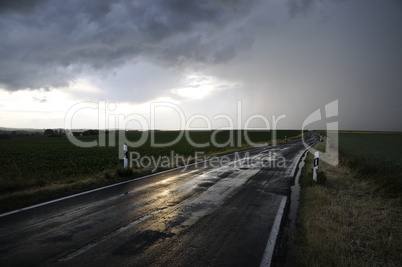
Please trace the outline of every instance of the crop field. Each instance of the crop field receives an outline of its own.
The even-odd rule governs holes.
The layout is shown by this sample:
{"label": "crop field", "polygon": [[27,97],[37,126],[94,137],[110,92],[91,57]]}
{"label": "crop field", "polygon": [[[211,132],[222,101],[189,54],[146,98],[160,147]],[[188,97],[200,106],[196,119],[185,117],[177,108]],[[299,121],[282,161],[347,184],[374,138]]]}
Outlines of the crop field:
{"label": "crop field", "polygon": [[[118,132],[104,136],[106,140],[105,145],[88,148],[77,147],[65,137],[55,137],[39,136],[19,137],[8,139],[0,139],[0,193],[3,198],[10,194],[26,191],[37,191],[52,186],[67,195],[66,188],[69,193],[80,191],[130,178],[144,174],[142,170],[136,170],[123,177],[117,177],[116,173],[123,166],[118,157]],[[151,140],[158,144],[165,144],[173,141],[180,135],[180,131],[154,131],[152,136],[148,131],[149,137],[144,144],[138,147],[129,147],[129,151],[136,151],[142,156],[154,157],[163,156],[169,156],[172,152],[183,157],[193,157],[196,151],[205,155],[220,154],[249,147],[244,136],[244,131],[220,131],[215,134],[211,131],[193,131],[185,133],[178,141],[167,147],[156,147],[151,145]],[[272,142],[272,131],[248,131],[248,137],[253,143]],[[283,130],[276,133],[278,141],[286,137],[293,138],[301,134],[299,130]],[[128,141],[128,145],[140,139],[144,132],[132,131],[124,134]],[[77,139],[85,142],[99,140],[99,136],[81,136]],[[194,147],[194,144],[205,144],[201,147]],[[218,145],[213,145],[214,139]],[[236,141],[231,143],[232,137]],[[187,134],[191,139],[186,138]],[[237,139],[240,134],[241,138]]]}
{"label": "crop field", "polygon": [[344,157],[345,164],[357,171],[364,177],[375,179],[381,187],[387,188],[394,196],[402,193],[402,133],[339,133],[339,146],[340,152]]}
{"label": "crop field", "polygon": [[370,134],[348,133],[340,133],[339,136],[341,153],[353,157],[358,157],[370,164],[383,164],[391,166],[401,166],[402,162],[402,134],[396,134],[374,133]]}

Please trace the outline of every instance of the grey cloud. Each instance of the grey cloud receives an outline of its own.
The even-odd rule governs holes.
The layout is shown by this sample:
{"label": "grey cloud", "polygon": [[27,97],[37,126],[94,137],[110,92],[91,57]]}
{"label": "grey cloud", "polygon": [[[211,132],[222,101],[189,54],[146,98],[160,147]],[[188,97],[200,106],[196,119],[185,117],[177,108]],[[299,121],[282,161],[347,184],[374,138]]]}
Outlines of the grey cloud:
{"label": "grey cloud", "polygon": [[179,60],[184,58],[188,61],[216,63],[229,60],[238,50],[250,46],[252,42],[252,33],[245,38],[236,31],[230,30],[233,26],[242,27],[241,20],[248,15],[252,6],[257,1],[248,1],[246,6],[243,1],[228,0],[212,1],[163,0],[151,1],[85,1],[72,0],[63,2],[55,1],[20,1],[8,1],[0,10],[3,14],[0,18],[0,33],[3,37],[0,42],[0,69],[5,70],[0,73],[0,85],[8,90],[30,89],[66,86],[78,73],[96,71],[107,72],[135,59],[141,55],[169,66],[176,64]]}
{"label": "grey cloud", "polygon": [[288,4],[289,10],[291,16],[296,16],[296,15],[304,13],[308,10],[315,4],[316,0],[288,0]]}
{"label": "grey cloud", "polygon": [[347,0],[288,0],[288,7],[291,17],[294,17],[300,15],[304,15],[312,9],[319,3],[332,2],[336,3],[345,1]]}
{"label": "grey cloud", "polygon": [[40,103],[46,103],[48,101],[46,97],[46,96],[42,98],[34,97],[33,96],[33,101]]}
{"label": "grey cloud", "polygon": [[[375,0],[354,0],[335,6],[331,4],[317,10],[309,9],[307,16],[302,15],[295,17],[271,31],[269,35],[254,42],[252,50],[224,68],[213,68],[212,73],[228,80],[240,80],[246,86],[233,98],[242,99],[245,107],[252,108],[257,112],[273,110],[276,114],[286,114],[289,121],[293,119],[293,127],[300,127],[302,122],[311,112],[334,100],[339,99],[339,121],[341,129],[401,130],[402,105],[398,104],[402,98],[402,37],[400,30],[402,25],[401,2],[393,1],[379,2]],[[328,17],[324,23],[321,18],[323,14]]]}

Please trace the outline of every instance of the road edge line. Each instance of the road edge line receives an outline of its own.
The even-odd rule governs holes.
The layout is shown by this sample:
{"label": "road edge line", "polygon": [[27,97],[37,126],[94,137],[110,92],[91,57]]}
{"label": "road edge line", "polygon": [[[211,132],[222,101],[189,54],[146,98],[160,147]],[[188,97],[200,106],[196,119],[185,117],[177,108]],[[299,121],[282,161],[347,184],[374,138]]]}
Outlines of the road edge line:
{"label": "road edge line", "polygon": [[287,200],[287,196],[282,196],[281,202],[278,209],[273,226],[272,227],[267,243],[260,265],[260,267],[269,267],[271,264],[272,258],[274,251],[278,234],[280,230],[281,223],[283,216]]}

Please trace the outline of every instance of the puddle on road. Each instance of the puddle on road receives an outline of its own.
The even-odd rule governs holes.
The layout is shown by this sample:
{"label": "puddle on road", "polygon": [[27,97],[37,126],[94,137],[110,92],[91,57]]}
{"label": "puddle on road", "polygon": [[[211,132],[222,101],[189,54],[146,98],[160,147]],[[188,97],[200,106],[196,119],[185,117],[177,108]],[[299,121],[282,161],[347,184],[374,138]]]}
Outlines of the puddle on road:
{"label": "puddle on road", "polygon": [[171,219],[172,221],[176,217],[185,218],[184,222],[181,222],[180,226],[173,227],[171,231],[174,233],[178,233],[180,231],[184,228],[187,228],[204,216],[212,212],[222,205],[226,198],[228,198],[233,192],[237,190],[245,183],[254,175],[259,171],[257,170],[247,170],[240,172],[236,173],[236,175],[221,179],[216,183],[210,187],[208,191],[205,191],[179,208],[174,215],[173,213]]}
{"label": "puddle on road", "polygon": [[174,234],[166,233],[158,231],[150,230],[145,230],[145,231],[132,234],[125,242],[114,249],[112,253],[114,255],[125,255],[132,256],[142,252],[155,243],[161,239],[169,238],[175,235]]}
{"label": "puddle on road", "polygon": [[294,266],[295,264],[294,246],[295,246],[294,242],[296,233],[296,226],[297,214],[299,205],[300,197],[300,186],[299,181],[301,174],[302,169],[305,163],[304,161],[308,152],[309,151],[305,151],[302,156],[298,166],[298,170],[295,177],[295,181],[293,186],[291,186],[291,197],[290,208],[288,216],[287,242],[287,250],[285,264],[284,266]]}

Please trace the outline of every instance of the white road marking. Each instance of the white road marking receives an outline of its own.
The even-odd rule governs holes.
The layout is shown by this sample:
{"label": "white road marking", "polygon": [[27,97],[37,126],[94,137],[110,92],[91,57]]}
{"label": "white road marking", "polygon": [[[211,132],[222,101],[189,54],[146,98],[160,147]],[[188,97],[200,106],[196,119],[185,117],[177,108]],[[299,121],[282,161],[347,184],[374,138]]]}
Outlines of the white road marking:
{"label": "white road marking", "polygon": [[273,225],[271,231],[263,257],[261,262],[260,267],[268,267],[271,265],[272,257],[274,250],[276,242],[277,237],[280,229],[280,226],[284,211],[285,205],[287,200],[287,196],[283,196],[277,212],[275,220]]}
{"label": "white road marking", "polygon": [[[0,217],[4,217],[12,214],[24,211],[47,205],[65,200],[79,196],[87,194],[116,186],[129,183],[135,181],[141,180],[152,176],[161,174],[169,171],[173,171],[175,169],[171,169],[173,170],[170,170],[159,172],[155,174],[152,174],[137,178],[102,187],[87,191],[60,198],[42,203],[30,206],[12,211],[1,214],[0,213]],[[149,185],[138,188],[127,193],[131,193],[139,191],[163,182],[166,180],[172,180],[188,174],[190,174],[199,170],[193,170],[193,171],[182,174],[172,178],[172,177]],[[125,193],[120,195],[112,197],[106,200],[101,200],[102,203],[109,200],[115,199],[124,195],[125,195]]]}
{"label": "white road marking", "polygon": [[294,158],[298,160],[293,162],[295,163],[295,164],[293,168],[292,169],[290,176],[293,177],[295,177],[297,167],[298,167],[303,156],[303,154],[309,149],[304,150],[300,151],[298,155]]}

